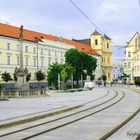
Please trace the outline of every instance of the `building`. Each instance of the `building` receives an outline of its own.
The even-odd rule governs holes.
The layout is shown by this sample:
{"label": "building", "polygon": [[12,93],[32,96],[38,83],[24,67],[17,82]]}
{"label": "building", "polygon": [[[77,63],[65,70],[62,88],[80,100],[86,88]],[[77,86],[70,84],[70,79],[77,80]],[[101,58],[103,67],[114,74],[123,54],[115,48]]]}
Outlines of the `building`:
{"label": "building", "polygon": [[[24,63],[23,61],[24,67],[27,67],[32,76],[30,80],[35,80],[35,78],[34,73],[38,71],[38,70],[42,70],[43,72],[47,72],[49,65],[53,63],[54,62],[63,63],[65,62],[65,58],[64,56],[66,51],[71,48],[75,48],[79,50],[87,53],[97,58],[97,62],[98,66],[95,72],[96,78],[100,77],[101,75],[101,64],[100,66],[101,57],[99,54],[88,45],[84,44],[71,40],[70,40],[55,36],[41,33],[25,29],[23,31],[24,38],[23,47]],[[11,73],[12,76],[16,67],[19,67],[20,62],[20,58],[19,51],[20,51],[19,44],[19,27],[17,27],[5,24],[0,23],[0,71],[2,72],[7,71]]]}
{"label": "building", "polygon": [[91,46],[92,49],[96,51],[100,56],[101,54],[102,59],[101,57],[101,75],[106,75],[108,83],[109,82],[113,80],[112,75],[112,68],[113,70],[112,61],[112,42],[110,38],[107,35],[103,35],[99,33],[99,32],[95,30],[96,31],[91,34],[89,39],[78,40],[74,40]]}
{"label": "building", "polygon": [[135,84],[133,83],[137,80],[138,81],[140,81],[140,35],[137,31],[127,44],[126,49],[126,59],[124,63],[124,74],[125,72],[128,76],[129,74],[129,79],[132,84]]}

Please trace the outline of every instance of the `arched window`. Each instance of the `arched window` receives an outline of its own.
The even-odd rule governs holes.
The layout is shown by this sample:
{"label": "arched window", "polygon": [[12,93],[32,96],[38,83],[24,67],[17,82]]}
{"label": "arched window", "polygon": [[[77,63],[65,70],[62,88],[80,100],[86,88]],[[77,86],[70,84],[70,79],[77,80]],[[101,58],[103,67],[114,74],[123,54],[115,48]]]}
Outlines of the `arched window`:
{"label": "arched window", "polygon": [[107,43],[107,48],[109,48],[109,43]]}
{"label": "arched window", "polygon": [[95,45],[98,45],[98,41],[99,40],[95,39]]}

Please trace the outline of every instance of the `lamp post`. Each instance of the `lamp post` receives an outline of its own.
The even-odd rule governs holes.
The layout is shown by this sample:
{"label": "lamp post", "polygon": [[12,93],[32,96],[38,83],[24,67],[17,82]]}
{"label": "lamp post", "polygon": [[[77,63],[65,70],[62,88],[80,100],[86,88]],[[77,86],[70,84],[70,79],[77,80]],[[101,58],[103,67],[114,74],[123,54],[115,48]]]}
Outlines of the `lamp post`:
{"label": "lamp post", "polygon": [[60,73],[58,73],[58,87],[59,91],[61,88],[61,84],[60,81],[61,83],[60,78]]}
{"label": "lamp post", "polygon": [[73,74],[71,74],[71,86],[73,90]]}

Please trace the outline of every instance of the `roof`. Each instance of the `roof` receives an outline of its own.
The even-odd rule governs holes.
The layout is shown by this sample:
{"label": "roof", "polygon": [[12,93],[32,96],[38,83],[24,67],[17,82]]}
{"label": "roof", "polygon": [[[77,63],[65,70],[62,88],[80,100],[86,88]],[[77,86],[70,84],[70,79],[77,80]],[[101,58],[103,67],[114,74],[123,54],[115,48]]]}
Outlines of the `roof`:
{"label": "roof", "polygon": [[91,35],[101,35],[96,29]]}
{"label": "roof", "polygon": [[90,45],[90,39],[83,39],[79,40],[73,39],[73,41],[75,41],[89,45]]}
{"label": "roof", "polygon": [[[51,35],[38,32],[25,29],[23,29],[23,36],[24,40],[32,41],[35,42],[37,38],[40,39],[46,39],[56,41],[60,41],[60,38],[60,37],[55,36]],[[17,38],[17,39],[19,38],[19,34],[20,28],[18,27],[13,26],[6,24],[0,23],[0,36],[4,36],[8,37]],[[82,43],[76,42],[76,41],[63,38],[61,38],[61,40],[64,40],[62,41],[68,44],[73,45],[77,48],[75,49],[79,49],[77,50],[84,52],[91,54],[98,55],[100,56],[96,51],[92,49],[90,45],[87,45]]]}
{"label": "roof", "polygon": [[104,38],[110,40],[112,39],[110,38],[105,34],[104,33]]}
{"label": "roof", "polygon": [[139,35],[139,32],[136,32],[130,40],[129,43],[128,41],[126,47],[128,47],[130,43],[134,38],[138,33]]}

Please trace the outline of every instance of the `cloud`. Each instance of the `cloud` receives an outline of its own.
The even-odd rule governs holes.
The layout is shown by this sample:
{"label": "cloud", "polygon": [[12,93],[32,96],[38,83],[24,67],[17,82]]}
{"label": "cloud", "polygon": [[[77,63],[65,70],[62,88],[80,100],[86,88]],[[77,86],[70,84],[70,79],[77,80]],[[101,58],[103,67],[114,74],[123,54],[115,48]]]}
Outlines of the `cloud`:
{"label": "cloud", "polygon": [[[9,22],[14,25],[19,26],[23,24],[25,28],[45,33],[48,33],[68,38],[88,38],[91,33],[95,30],[95,27],[86,19],[81,14],[68,0],[60,0],[50,1],[42,0],[38,1],[30,0],[24,0],[20,1],[16,0],[1,0],[0,9],[0,22]],[[113,39],[113,44],[124,44],[132,36],[134,32],[139,31],[140,27],[139,21],[140,19],[140,9],[137,1],[127,0],[88,0],[84,1],[78,0],[73,0],[83,11],[83,12],[87,14],[99,28]]]}

